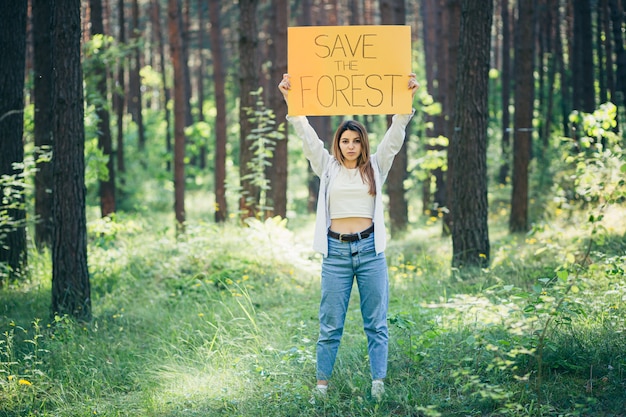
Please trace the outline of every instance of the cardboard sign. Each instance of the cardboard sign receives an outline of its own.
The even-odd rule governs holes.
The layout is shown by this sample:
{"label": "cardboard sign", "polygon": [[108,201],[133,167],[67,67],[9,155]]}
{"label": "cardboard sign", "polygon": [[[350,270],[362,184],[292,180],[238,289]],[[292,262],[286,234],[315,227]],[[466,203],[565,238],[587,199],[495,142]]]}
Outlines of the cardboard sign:
{"label": "cardboard sign", "polygon": [[408,85],[409,75],[412,71],[411,64],[411,26],[313,26],[288,28],[288,71],[290,75],[291,87],[288,96],[288,115],[346,115],[369,114],[409,114],[412,108],[412,96]]}

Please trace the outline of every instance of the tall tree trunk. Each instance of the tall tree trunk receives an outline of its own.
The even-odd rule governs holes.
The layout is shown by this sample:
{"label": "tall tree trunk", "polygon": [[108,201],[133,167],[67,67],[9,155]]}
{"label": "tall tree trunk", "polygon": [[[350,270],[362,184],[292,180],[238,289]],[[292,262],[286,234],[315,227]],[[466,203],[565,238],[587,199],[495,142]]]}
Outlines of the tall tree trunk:
{"label": "tall tree trunk", "polygon": [[616,61],[616,90],[621,92],[621,100],[617,99],[618,95],[616,93],[616,104],[621,105],[626,109],[626,51],[624,47],[624,40],[622,30],[624,19],[624,7],[620,0],[609,0],[609,4],[611,12],[611,17],[613,32],[613,44],[615,49]]}
{"label": "tall tree trunk", "polygon": [[555,36],[555,57],[560,79],[561,90],[560,88],[561,97],[560,101],[561,105],[560,114],[561,112],[561,124],[564,135],[569,135],[569,116],[571,109],[571,101],[569,77],[569,73],[566,69],[565,60],[565,51],[562,39],[561,32],[562,30],[561,25],[564,18],[561,13],[560,8],[557,3],[554,7],[556,18],[555,23],[557,36]]}
{"label": "tall tree trunk", "polygon": [[540,155],[542,159],[548,149],[554,114],[554,108],[555,86],[557,68],[556,49],[556,37],[561,35],[557,32],[558,25],[556,21],[557,11],[550,3],[547,10],[547,35],[549,42],[549,49],[548,53],[549,57],[547,61],[547,95],[548,93],[546,107],[545,116],[540,134],[542,139],[541,144],[543,149]]}
{"label": "tall tree trunk", "polygon": [[[408,224],[408,204],[405,193],[404,182],[407,177],[407,168],[408,164],[407,149],[406,141],[395,158],[386,182],[386,188],[389,199],[389,206],[390,228],[392,233],[405,231]],[[401,2],[393,2],[390,0],[380,0],[381,23],[391,25],[404,25],[406,17],[403,9],[399,10],[395,7]],[[388,125],[391,121],[391,116],[388,116]],[[407,142],[409,136],[407,131]]]}
{"label": "tall tree trunk", "polygon": [[[155,30],[157,37],[159,56],[161,79],[163,86],[163,97],[164,97],[162,105],[165,113],[166,130],[165,137],[165,147],[167,155],[172,155],[171,121],[170,106],[169,107],[170,97],[170,89],[168,85],[167,74],[165,62],[165,52],[162,27],[161,22],[161,17],[160,4],[159,0],[153,0],[153,7],[152,11],[154,14],[153,19],[155,26]],[[168,172],[171,170],[171,161],[167,157],[166,168]]]}
{"label": "tall tree trunk", "polygon": [[52,21],[52,3],[48,0],[33,0],[33,32],[34,54],[34,99],[35,103],[34,122],[34,133],[36,162],[35,183],[35,213],[37,220],[35,227],[35,241],[38,248],[49,247],[53,240],[52,196],[51,191],[53,187],[52,178],[52,164],[49,159],[41,159],[42,155],[49,153],[53,147],[53,117],[54,113],[52,96],[53,88],[53,73],[51,49]]}
{"label": "tall tree trunk", "polygon": [[[443,86],[446,90],[443,105],[444,112],[446,119],[444,126],[445,135],[449,140],[453,137],[455,130],[454,122],[455,118],[456,88],[458,55],[460,31],[461,9],[461,5],[460,0],[445,0],[443,28],[450,28],[443,37],[443,43],[441,51],[442,59],[445,69],[443,73]],[[446,186],[446,205],[450,210],[444,212],[442,227],[442,235],[449,235],[451,232],[454,219],[454,212],[450,208],[455,204],[453,201],[454,195],[451,183],[448,179]],[[450,157],[452,142],[451,139],[448,146],[447,163],[447,177],[450,178],[454,175],[454,162]]]}
{"label": "tall tree trunk", "polygon": [[[205,70],[204,51],[205,47],[204,34],[204,8],[205,0],[198,0],[197,3],[198,25],[198,54],[197,77],[197,94],[198,116],[198,122],[204,122],[204,86]],[[203,142],[199,144],[199,168],[203,171],[206,167],[207,145],[207,139],[203,138]]]}
{"label": "tall tree trunk", "polygon": [[613,34],[611,29],[610,12],[608,0],[601,0],[602,16],[602,31],[604,34],[604,39],[603,43],[604,53],[606,60],[605,69],[606,67],[606,79],[607,97],[605,101],[615,101],[615,78],[613,54]]}
{"label": "tall tree trunk", "polygon": [[591,22],[591,9],[590,0],[577,0],[572,2],[574,11],[574,35],[572,48],[573,54],[572,60],[573,88],[573,97],[574,109],[588,113],[592,113],[595,109],[595,94],[593,70],[593,40]]}
{"label": "tall tree trunk", "polygon": [[[138,146],[142,151],[145,147],[145,130],[143,120],[143,106],[141,90],[141,78],[140,74],[141,66],[141,49],[136,44],[132,56],[132,60],[133,64],[131,68],[130,77],[130,82],[132,106],[129,106],[138,130]],[[139,5],[138,0],[133,0],[132,7],[132,11],[133,31],[132,38],[134,42],[138,43],[142,36],[142,33],[139,27]]]}
{"label": "tall tree trunk", "polygon": [[[22,164],[24,160],[23,129],[24,123],[24,82],[26,39],[27,1],[16,2],[4,1],[0,3],[0,18],[3,22],[0,29],[0,76],[0,175],[14,176],[18,181],[23,173]],[[13,187],[16,194],[11,195],[8,206],[5,205],[6,187],[0,182],[0,209],[7,209],[8,225],[0,217],[0,263],[9,266],[9,279],[18,277],[27,264],[25,217],[24,192],[21,186]],[[4,278],[0,268],[0,286]]]}
{"label": "tall tree trunk", "polygon": [[178,229],[180,231],[184,230],[185,214],[185,168],[184,164],[185,152],[185,112],[186,108],[185,99],[185,74],[183,66],[183,57],[182,47],[180,10],[178,0],[168,0],[168,20],[170,47],[170,54],[172,59],[174,70],[174,172],[175,215]]}
{"label": "tall tree trunk", "polygon": [[607,61],[604,56],[606,40],[609,39],[604,32],[603,24],[605,20],[604,17],[605,8],[603,3],[607,4],[606,1],[599,0],[596,5],[596,26],[595,35],[597,59],[599,94],[600,103],[606,103],[608,100],[607,77]]}
{"label": "tall tree trunk", "polygon": [[349,24],[352,25],[361,25],[362,23],[362,14],[360,4],[360,0],[349,0],[349,5],[350,15]]}
{"label": "tall tree trunk", "polygon": [[[285,128],[283,137],[277,141],[271,162],[270,181],[269,205],[272,209],[271,215],[286,217],[287,208],[288,148],[288,132]],[[282,74],[287,73],[287,37],[289,2],[285,0],[273,0],[272,5],[275,11],[275,19],[272,23],[273,41],[271,46],[273,58],[270,82],[273,83],[282,78]],[[275,113],[277,124],[286,124],[287,107],[278,88],[274,87],[268,89],[270,107]]]}
{"label": "tall tree trunk", "polygon": [[487,171],[486,155],[487,147],[488,103],[488,80],[490,57],[490,38],[493,15],[493,0],[485,0],[478,2],[471,0],[463,0],[462,4],[458,72],[455,107],[454,131],[449,152],[455,168],[450,177],[454,195],[451,209],[454,214],[452,232],[453,256],[452,263],[453,267],[471,266],[488,267],[490,256],[490,248],[488,228]]}
{"label": "tall tree trunk", "polygon": [[509,108],[510,102],[511,80],[511,34],[509,4],[509,0],[502,0],[501,4],[502,32],[502,75],[501,98],[502,102],[501,125],[502,132],[501,149],[502,155],[498,177],[499,184],[507,184],[509,175],[511,147],[510,144],[510,112]]}
{"label": "tall tree trunk", "polygon": [[[117,124],[116,160],[117,164],[117,171],[121,173],[125,173],[124,138],[124,110],[126,102],[125,97],[126,93],[125,76],[125,58],[121,58],[118,63],[117,84],[114,103],[116,108]],[[118,0],[119,26],[119,37],[118,42],[123,45],[126,42],[125,29],[125,21],[124,0]]]}
{"label": "tall tree trunk", "polygon": [[253,152],[247,139],[253,128],[245,109],[254,107],[254,97],[249,94],[258,88],[259,80],[256,62],[256,53],[258,38],[256,16],[258,0],[239,0],[240,20],[239,45],[239,56],[240,66],[239,70],[240,92],[240,107],[239,112],[240,134],[240,182],[242,193],[239,206],[242,217],[256,217],[258,213],[258,204],[260,197],[260,188],[253,183],[249,176],[251,172],[249,165],[253,158]]}
{"label": "tall tree trunk", "polygon": [[[441,22],[442,12],[439,0],[422,0],[421,13],[422,11],[425,62],[426,66],[427,89],[436,102],[442,103],[442,70],[438,56],[441,49]],[[445,206],[445,183],[444,172],[442,168],[435,168],[423,183],[422,200],[424,214],[433,215],[432,211],[435,211]],[[436,152],[441,152],[446,149],[442,145],[428,143],[444,135],[444,118],[442,113],[433,115],[426,115],[426,124],[432,126],[426,132],[425,147],[427,151]],[[431,200],[431,189],[432,177],[435,182],[435,190]]]}
{"label": "tall tree trunk", "polygon": [[183,61],[182,59],[183,71],[185,74],[185,101],[186,105],[185,112],[185,127],[190,126],[194,123],[191,108],[192,91],[191,82],[191,73],[189,65],[190,29],[190,0],[183,0],[183,8],[181,12],[180,19],[181,37],[182,53]]}
{"label": "tall tree trunk", "polygon": [[[103,218],[115,212],[116,208],[115,191],[115,174],[113,162],[112,147],[112,141],[110,127],[110,121],[108,109],[104,104],[108,98],[107,89],[107,76],[105,63],[98,58],[97,66],[94,71],[94,74],[97,79],[97,89],[99,97],[96,101],[96,113],[98,117],[98,147],[107,160],[108,178],[100,181],[99,187],[101,214]],[[90,7],[91,29],[92,36],[98,34],[104,34],[104,30],[102,16],[102,0],[90,0]]]}
{"label": "tall tree trunk", "polygon": [[84,140],[85,142],[83,81],[81,63],[81,5],[80,0],[68,0],[61,5],[57,3],[54,7],[54,26],[52,42],[52,49],[54,73],[54,114],[53,199],[55,231],[52,249],[52,296],[51,313],[60,315],[67,314],[80,319],[89,320],[91,316],[91,295],[87,257],[87,234],[86,229]]}
{"label": "tall tree trunk", "polygon": [[226,183],[226,150],[227,140],[226,117],[226,108],[224,66],[222,50],[220,19],[220,0],[209,0],[210,8],[210,16],[211,28],[210,32],[211,42],[211,49],[213,61],[213,80],[214,84],[216,108],[215,125],[215,172],[214,176],[215,188],[215,222],[225,222],[227,218]]}
{"label": "tall tree trunk", "polygon": [[515,52],[515,68],[514,72],[515,84],[514,142],[513,157],[513,181],[509,227],[511,232],[526,232],[528,228],[528,168],[531,152],[533,103],[534,99],[534,81],[533,76],[534,58],[534,35],[533,31],[534,19],[534,9],[533,2],[518,2],[518,16]]}

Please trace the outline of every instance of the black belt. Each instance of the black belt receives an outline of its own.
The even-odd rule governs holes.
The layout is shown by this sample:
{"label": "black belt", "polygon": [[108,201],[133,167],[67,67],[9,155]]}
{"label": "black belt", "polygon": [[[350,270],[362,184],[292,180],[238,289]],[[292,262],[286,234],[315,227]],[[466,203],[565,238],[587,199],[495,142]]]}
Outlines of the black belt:
{"label": "black belt", "polygon": [[335,232],[329,229],[328,232],[328,236],[339,240],[343,242],[352,242],[367,238],[374,232],[374,226],[373,224],[368,228],[358,233],[344,234]]}

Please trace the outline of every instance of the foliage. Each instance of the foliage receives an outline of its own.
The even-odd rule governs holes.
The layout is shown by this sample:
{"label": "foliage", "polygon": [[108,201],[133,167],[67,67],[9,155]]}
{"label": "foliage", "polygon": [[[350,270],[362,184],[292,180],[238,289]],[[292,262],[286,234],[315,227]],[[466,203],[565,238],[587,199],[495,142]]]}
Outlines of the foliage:
{"label": "foliage", "polygon": [[[37,153],[38,157],[36,161],[33,155],[26,155],[23,162],[13,164],[14,170],[18,173],[9,175],[5,174],[0,176],[0,245],[6,245],[5,239],[8,233],[22,227],[26,227],[28,223],[32,222],[27,216],[21,219],[17,219],[13,217],[14,210],[27,210],[29,201],[26,197],[29,195],[32,189],[32,180],[36,167],[36,162],[49,163],[51,155],[50,151],[44,149]],[[6,270],[7,266],[0,262],[0,283],[4,281],[11,271]]]}
{"label": "foliage", "polygon": [[[10,215],[10,210],[22,210],[26,207],[23,196],[26,185],[24,178],[25,175],[23,170],[19,168],[19,174],[15,174],[9,175],[5,174],[0,177],[0,191],[2,191],[2,195],[0,195],[0,246],[8,233],[25,225],[25,222],[14,219]],[[24,165],[22,164],[13,164],[16,165]]]}
{"label": "foliage", "polygon": [[563,144],[561,148],[563,164],[559,168],[559,173],[556,180],[558,201],[563,209],[578,205],[585,207],[593,203],[601,207],[607,204],[620,203],[626,201],[626,184],[624,178],[626,171],[626,160],[619,136],[615,133],[617,109],[612,103],[605,103],[592,114],[574,112],[569,119],[580,127],[580,135],[577,139],[563,138]]}
{"label": "foliage", "polygon": [[82,62],[83,76],[85,80],[85,94],[86,102],[98,108],[103,108],[109,110],[109,103],[107,97],[102,97],[98,89],[98,84],[106,75],[106,71],[128,56],[132,51],[136,43],[118,44],[113,37],[100,34],[96,34],[83,44],[83,58]]}
{"label": "foliage", "polygon": [[[277,141],[282,139],[284,135],[284,123],[281,123],[277,128],[274,111],[265,106],[262,95],[264,89],[260,88],[250,93],[251,96],[256,97],[254,108],[246,108],[245,111],[253,128],[246,138],[249,143],[249,147],[253,152],[253,156],[247,167],[247,174],[240,179],[244,181],[249,181],[252,185],[260,190],[259,197],[248,195],[243,195],[247,202],[247,207],[254,207],[256,212],[262,217],[264,212],[273,208],[268,206],[267,192],[270,190],[270,180],[267,176],[266,171],[271,164],[271,160]],[[240,192],[245,194],[245,190]]]}
{"label": "foliage", "polygon": [[[430,416],[500,416],[615,415],[624,401],[626,290],[622,277],[626,266],[624,228],[606,228],[590,255],[593,262],[581,262],[588,237],[566,220],[536,228],[524,239],[510,235],[496,241],[492,268],[471,280],[454,281],[448,272],[451,251],[437,224],[422,224],[403,239],[391,241],[388,252],[391,294],[389,317],[391,336],[387,396],[380,404],[369,399],[369,367],[356,294],[350,305],[344,336],[328,400],[309,404],[313,383],[319,285],[319,258],[310,252],[306,238],[312,224],[302,224],[302,229],[288,227],[287,219],[248,220],[248,227],[190,221],[185,235],[176,236],[169,216],[154,212],[150,216],[122,214],[90,221],[88,229],[94,320],[84,325],[66,317],[48,318],[50,261],[45,254],[32,254],[33,277],[0,293],[0,360],[0,415],[40,416],[121,415],[194,416],[206,415],[277,416],[310,415],[344,416],[403,415]],[[550,319],[544,343],[541,400],[536,389],[539,336]],[[599,223],[619,225],[609,219],[624,214],[620,209]],[[584,268],[575,279],[577,264]],[[505,215],[501,227],[506,230]]]}

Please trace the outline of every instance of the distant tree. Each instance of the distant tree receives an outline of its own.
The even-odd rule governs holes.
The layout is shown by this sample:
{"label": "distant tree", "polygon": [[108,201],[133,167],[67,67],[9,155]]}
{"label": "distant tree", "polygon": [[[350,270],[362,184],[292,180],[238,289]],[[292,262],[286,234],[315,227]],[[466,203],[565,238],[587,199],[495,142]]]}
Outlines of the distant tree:
{"label": "distant tree", "polygon": [[52,313],[61,315],[66,314],[80,319],[89,320],[92,315],[87,253],[86,210],[85,203],[84,108],[83,81],[81,63],[81,0],[68,0],[62,4],[57,3],[53,6],[54,22],[52,41],[54,76],[53,84],[54,120],[53,190],[54,240],[52,247]]}
{"label": "distant tree", "polygon": [[594,65],[593,52],[594,54],[591,15],[591,5],[590,0],[577,0],[572,2],[574,14],[573,31],[573,42],[571,50],[573,54],[571,62],[571,68],[573,76],[573,101],[575,110],[583,111],[591,114],[595,109]]}
{"label": "distant tree", "polygon": [[599,5],[600,13],[602,17],[601,27],[602,29],[600,37],[603,50],[604,50],[605,61],[604,66],[606,70],[606,94],[601,96],[601,103],[608,101],[615,101],[616,96],[615,79],[616,81],[614,52],[612,27],[611,22],[611,13],[608,0],[601,0]]}
{"label": "distant tree", "polygon": [[[117,171],[123,174],[126,170],[125,165],[124,134],[124,113],[126,102],[126,84],[125,75],[126,57],[120,57],[117,67],[117,83],[115,91],[113,103],[116,110],[117,124],[116,147],[116,153]],[[118,0],[117,6],[119,15],[119,28],[118,41],[121,45],[126,42],[125,27],[125,13],[124,0]]]}
{"label": "distant tree", "polygon": [[534,79],[533,75],[534,61],[534,42],[533,19],[534,11],[533,2],[518,2],[518,11],[517,34],[515,42],[515,64],[514,68],[515,88],[515,97],[513,167],[511,210],[509,228],[511,232],[525,232],[528,228],[528,194],[529,190],[528,169],[531,153],[532,130],[533,130],[532,118],[534,106]]}
{"label": "distant tree", "polygon": [[371,25],[374,24],[375,18],[373,17],[377,14],[375,10],[376,8],[375,0],[363,0],[364,6],[363,5],[364,13],[364,20],[363,24],[367,25]]}
{"label": "distant tree", "polygon": [[[2,1],[0,5],[0,19],[2,23],[0,30],[0,102],[0,176],[11,176],[16,180],[14,184],[6,184],[0,181],[0,263],[9,267],[9,277],[16,277],[26,264],[26,234],[24,221],[26,216],[24,205],[23,187],[18,184],[22,181],[24,156],[23,138],[24,112],[24,79],[25,63],[27,2],[18,2]],[[0,286],[2,283],[2,275],[0,275]],[[7,222],[2,220],[8,215]],[[9,197],[13,201],[6,201]]]}
{"label": "distant tree", "polygon": [[130,37],[135,43],[135,47],[131,57],[132,64],[129,69],[129,77],[130,99],[128,103],[128,109],[137,126],[138,140],[138,145],[141,150],[145,145],[145,129],[143,121],[143,106],[141,88],[141,77],[140,73],[141,67],[141,57],[142,49],[139,44],[142,36],[142,32],[139,25],[139,15],[140,13],[138,0],[132,0],[132,32]]}
{"label": "distant tree", "polygon": [[511,153],[510,138],[510,121],[511,117],[509,108],[510,104],[511,82],[511,22],[509,6],[509,0],[502,0],[501,5],[502,35],[502,58],[501,81],[501,98],[502,102],[501,121],[501,130],[502,134],[501,145],[501,150],[502,154],[498,176],[498,182],[501,184],[507,184],[510,171],[510,157]]}
{"label": "distant tree", "polygon": [[38,248],[49,247],[53,240],[52,192],[53,187],[52,164],[48,158],[41,158],[45,155],[49,154],[53,147],[53,120],[54,112],[52,96],[53,90],[53,74],[51,41],[52,29],[52,7],[53,3],[48,0],[33,0],[32,7],[34,58],[34,132],[36,168],[34,184],[35,188],[35,213],[36,217],[35,230],[35,242]]}
{"label": "distant tree", "polygon": [[[198,30],[198,40],[197,57],[198,63],[196,68],[197,88],[197,100],[198,122],[204,122],[204,100],[205,96],[204,89],[204,81],[206,69],[204,56],[205,46],[205,35],[204,4],[207,3],[206,0],[197,0]],[[198,164],[199,168],[203,170],[206,168],[207,146],[206,138],[199,145],[199,159]]]}
{"label": "distant tree", "polygon": [[[281,140],[276,141],[275,147],[268,172],[268,177],[270,181],[269,204],[271,212],[267,214],[286,217],[287,207],[288,150],[287,131],[286,128]],[[270,56],[272,64],[270,82],[274,82],[282,78],[282,74],[287,72],[287,29],[289,25],[289,2],[285,0],[272,0],[272,7],[275,18],[271,20],[270,26],[272,42],[270,48]],[[274,111],[277,124],[285,123],[287,111],[282,95],[276,86],[272,85],[268,90],[269,106]]]}
{"label": "distant tree", "polygon": [[211,50],[213,62],[213,80],[214,86],[216,107],[215,126],[215,172],[214,176],[215,188],[215,222],[224,222],[227,218],[226,185],[226,148],[227,140],[226,117],[225,73],[222,46],[220,10],[220,0],[210,0],[210,13],[209,11],[211,26],[210,34],[211,42]]}
{"label": "distant tree", "polygon": [[350,19],[349,20],[350,25],[360,25],[362,21],[362,13],[359,0],[349,0]]}
{"label": "distant tree", "polygon": [[447,154],[447,163],[445,201],[445,206],[448,210],[443,210],[442,235],[450,235],[454,219],[454,213],[450,208],[455,204],[453,200],[454,196],[450,179],[454,174],[454,161],[451,157],[452,138],[455,132],[455,105],[457,98],[457,67],[460,36],[461,0],[447,0],[442,10],[442,27],[449,29],[442,31],[442,41],[439,66],[444,69],[440,71],[443,92],[442,97],[443,110],[445,119],[444,128],[444,136],[449,139]]}
{"label": "distant tree", "polygon": [[[540,39],[538,43],[542,46],[539,55],[540,63],[538,67],[546,69],[538,72],[540,77],[539,90],[540,93],[539,102],[540,111],[543,116],[540,120],[539,129],[539,141],[543,150],[537,153],[539,158],[545,160],[543,157],[548,155],[545,151],[548,147],[553,123],[554,113],[554,107],[556,88],[557,58],[555,37],[559,35],[558,29],[559,25],[556,19],[558,5],[545,5],[542,13],[539,13],[540,22],[537,26],[541,29],[538,35]],[[548,164],[542,164],[543,167],[547,168]]]}
{"label": "distant tree", "polygon": [[[99,182],[100,203],[101,213],[103,217],[107,216],[115,212],[116,208],[115,189],[115,173],[113,161],[113,154],[109,112],[106,102],[108,96],[107,89],[107,71],[105,62],[95,56],[94,61],[93,75],[97,84],[96,86],[98,98],[94,102],[98,119],[98,127],[97,131],[98,139],[98,148],[102,151],[103,155],[107,160],[108,178]],[[102,11],[102,0],[90,0],[90,8],[91,30],[92,35],[104,35],[104,31]]]}
{"label": "distant tree", "polygon": [[[422,14],[424,45],[424,60],[427,84],[426,89],[435,102],[441,103],[443,99],[442,94],[443,87],[442,76],[443,68],[439,66],[440,61],[437,57],[441,55],[442,39],[441,32],[442,28],[441,21],[441,5],[439,0],[422,0],[420,9]],[[424,213],[445,206],[445,183],[443,166],[432,170],[424,181],[422,189],[422,207]],[[445,147],[430,142],[434,139],[444,135],[444,118],[442,112],[438,114],[425,114],[426,127],[424,146],[427,151],[443,151]],[[431,187],[432,177],[435,182],[435,191],[431,198]]]}
{"label": "distant tree", "polygon": [[[390,171],[385,185],[389,199],[389,207],[390,227],[392,232],[405,230],[408,224],[408,204],[405,193],[404,184],[407,177],[407,168],[408,164],[407,147],[405,143],[396,156]],[[403,1],[380,0],[381,23],[392,25],[404,25],[406,22],[406,12]],[[391,121],[391,114],[388,117],[388,125]],[[409,131],[407,128],[407,136],[409,136]]]}
{"label": "distant tree", "polygon": [[185,155],[185,114],[186,110],[185,87],[185,74],[183,66],[183,60],[181,30],[181,21],[180,10],[178,0],[168,0],[168,24],[169,30],[170,52],[174,69],[174,174],[175,214],[179,229],[183,229],[186,216],[184,199],[185,195],[185,165],[184,161]]}
{"label": "distant tree", "polygon": [[569,81],[571,72],[567,70],[565,60],[565,46],[561,34],[562,30],[562,25],[567,25],[567,21],[571,19],[563,15],[557,2],[552,2],[554,7],[553,12],[555,15],[555,34],[554,38],[555,44],[555,62],[560,79],[560,111],[562,131],[568,135],[569,123],[569,115],[571,111],[571,85]]}
{"label": "distant tree", "polygon": [[[171,115],[169,103],[170,101],[170,91],[165,62],[165,52],[163,36],[163,31],[161,22],[162,16],[161,18],[160,0],[153,0],[152,5],[152,19],[156,36],[159,59],[161,80],[163,87],[163,101],[161,104],[164,109],[166,126],[165,139],[165,148],[167,155],[170,155],[172,150],[171,123]],[[171,162],[169,158],[167,158],[166,167],[169,172],[171,168]]]}
{"label": "distant tree", "polygon": [[616,61],[616,90],[621,94],[616,94],[615,100],[616,104],[621,105],[626,111],[626,50],[624,46],[624,41],[623,28],[625,17],[624,0],[609,0],[609,4],[611,13],[613,44],[615,49]]}
{"label": "distant tree", "polygon": [[253,108],[255,99],[250,93],[258,89],[259,82],[258,69],[256,65],[256,52],[258,40],[256,17],[258,0],[239,0],[240,19],[239,34],[239,63],[240,101],[239,119],[240,131],[240,182],[242,195],[239,206],[242,217],[256,217],[258,207],[257,203],[260,198],[260,188],[253,183],[249,176],[251,169],[249,165],[253,158],[253,151],[247,138],[252,132],[253,127],[245,109]]}
{"label": "distant tree", "polygon": [[182,52],[182,68],[185,75],[184,80],[185,86],[185,127],[191,126],[194,122],[191,107],[192,90],[191,83],[191,73],[189,63],[191,40],[190,33],[191,17],[190,19],[191,11],[190,0],[182,0],[182,7],[180,15],[180,28]]}
{"label": "distant tree", "polygon": [[490,59],[490,38],[493,15],[493,0],[485,0],[478,2],[471,0],[462,0],[459,55],[454,126],[456,126],[452,139],[449,152],[455,168],[450,177],[453,194],[451,210],[453,215],[452,237],[453,251],[452,265],[456,267],[465,266],[475,266],[484,267],[489,264],[490,250],[488,227],[487,172],[486,153],[487,147],[488,99],[488,78]]}

